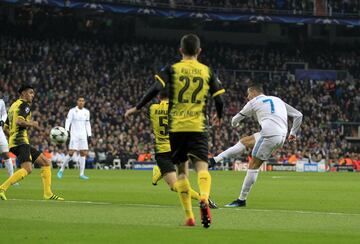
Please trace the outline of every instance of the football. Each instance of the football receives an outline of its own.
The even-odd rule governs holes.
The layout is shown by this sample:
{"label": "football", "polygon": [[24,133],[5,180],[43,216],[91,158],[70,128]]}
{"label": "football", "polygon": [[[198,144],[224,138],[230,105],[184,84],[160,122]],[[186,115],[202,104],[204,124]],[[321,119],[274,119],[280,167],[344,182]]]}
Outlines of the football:
{"label": "football", "polygon": [[50,138],[53,143],[58,144],[63,144],[67,141],[68,137],[68,133],[65,128],[59,126],[55,126],[57,127],[52,128],[50,134]]}

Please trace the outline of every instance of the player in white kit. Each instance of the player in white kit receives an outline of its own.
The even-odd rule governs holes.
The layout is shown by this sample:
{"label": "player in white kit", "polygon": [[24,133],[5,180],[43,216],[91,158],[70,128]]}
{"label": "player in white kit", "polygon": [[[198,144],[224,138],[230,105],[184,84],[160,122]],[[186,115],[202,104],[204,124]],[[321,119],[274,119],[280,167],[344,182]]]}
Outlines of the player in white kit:
{"label": "player in white kit", "polygon": [[293,142],[296,138],[296,135],[301,125],[303,116],[302,113],[284,102],[279,98],[274,96],[268,96],[264,95],[262,86],[258,84],[249,85],[248,92],[248,99],[249,101],[239,113],[232,118],[232,126],[235,127],[239,126],[240,122],[247,117],[255,117],[261,126],[260,137],[255,139],[257,139],[252,151],[252,158],[249,164],[249,168],[245,177],[239,198],[231,203],[226,205],[226,207],[237,207],[246,206],[246,200],[252,186],[256,181],[259,171],[259,169],[263,162],[269,159],[274,151],[283,146],[288,132],[288,116],[293,117],[293,123],[288,140]]}
{"label": "player in white kit", "polygon": [[84,97],[79,97],[77,101],[77,106],[71,109],[68,114],[65,124],[65,129],[70,132],[69,152],[61,166],[60,170],[58,171],[57,176],[60,180],[63,176],[63,173],[66,166],[69,162],[76,151],[80,153],[79,163],[80,169],[80,179],[86,180],[90,178],[84,175],[85,165],[85,161],[88,151],[88,138],[92,136],[90,120],[90,113],[88,109],[84,108],[85,102]]}
{"label": "player in white kit", "polygon": [[0,98],[0,156],[4,161],[5,167],[7,168],[8,174],[9,177],[13,175],[13,165],[11,160],[9,156],[9,150],[8,143],[3,130],[3,127],[7,119],[7,113],[5,103],[2,98],[1,100]]}

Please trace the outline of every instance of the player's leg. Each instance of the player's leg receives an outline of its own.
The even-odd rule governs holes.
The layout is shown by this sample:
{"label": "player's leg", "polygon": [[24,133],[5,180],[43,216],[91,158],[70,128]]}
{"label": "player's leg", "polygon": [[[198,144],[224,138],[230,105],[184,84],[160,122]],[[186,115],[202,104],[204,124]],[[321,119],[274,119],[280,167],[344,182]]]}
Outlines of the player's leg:
{"label": "player's leg", "polygon": [[0,198],[3,200],[7,200],[5,194],[5,193],[10,186],[13,185],[18,182],[24,178],[29,174],[32,172],[32,166],[31,159],[32,161],[30,150],[30,146],[26,144],[11,148],[11,152],[15,154],[20,162],[22,167],[18,170],[4,182],[2,184],[0,187]]}
{"label": "player's leg", "polygon": [[60,180],[63,177],[63,173],[66,167],[70,161],[76,150],[78,150],[79,145],[78,144],[77,140],[70,138],[68,154],[65,157],[64,161],[63,161],[61,166],[57,174],[57,176]]}
{"label": "player's leg", "polygon": [[8,144],[4,133],[1,129],[0,132],[0,157],[4,159],[4,163],[7,170],[8,174],[9,177],[13,175],[13,166],[11,158],[9,156],[9,151]]}
{"label": "player's leg", "polygon": [[153,167],[152,174],[152,183],[155,187],[159,181],[163,178],[163,174],[162,176],[161,171],[158,165],[156,165]]}
{"label": "player's leg", "polygon": [[259,170],[264,161],[269,159],[273,151],[282,146],[284,141],[284,137],[278,136],[267,138],[262,137],[257,141],[255,146],[252,152],[252,158],[249,164],[249,166],[244,180],[239,198],[231,203],[226,205],[226,207],[239,207],[246,206],[246,200],[250,191],[252,187],[255,183],[259,174]]}
{"label": "player's leg", "polygon": [[180,201],[182,205],[186,216],[185,225],[190,226],[194,226],[195,224],[195,220],[192,208],[191,199],[191,186],[187,176],[186,171],[188,167],[188,163],[186,160],[186,162],[178,164],[178,176],[174,186],[178,193]]}
{"label": "player's leg", "polygon": [[44,194],[43,195],[44,199],[49,200],[64,200],[63,198],[56,195],[52,192],[51,187],[51,164],[50,160],[47,159],[44,154],[41,153],[34,148],[31,147],[31,153],[33,160],[33,162],[41,166],[41,175],[43,186],[43,190]]}
{"label": "player's leg", "polygon": [[175,190],[174,185],[177,179],[175,165],[172,163],[171,158],[171,152],[165,152],[163,153],[156,153],[155,155],[155,159],[157,164],[154,168],[153,172],[152,183],[153,185],[157,185],[157,182],[162,178],[164,179],[167,184],[168,184],[171,190]]}
{"label": "player's leg", "polygon": [[197,173],[197,177],[198,185],[200,193],[200,209],[202,225],[206,228],[210,227],[211,221],[211,217],[209,205],[209,198],[211,187],[211,176],[208,170],[209,165],[208,164],[208,137],[207,133],[200,133],[195,132],[187,134],[188,146],[188,155],[194,164],[195,165],[195,169]]}
{"label": "player's leg", "polygon": [[186,138],[183,133],[169,133],[171,148],[172,148],[171,161],[177,166],[178,174],[177,180],[174,186],[178,193],[179,198],[184,210],[186,218],[185,225],[190,226],[195,226],[195,220],[194,215],[192,209],[190,189],[191,189],[190,183],[187,176],[188,168],[188,161],[187,163],[188,158],[186,152],[187,149]]}
{"label": "player's leg", "polygon": [[86,150],[80,150],[79,166],[80,170],[80,178],[86,180],[90,178],[84,174],[86,162],[86,157],[88,153],[88,151]]}
{"label": "player's leg", "polygon": [[9,177],[13,175],[13,166],[11,158],[10,159],[9,154],[8,152],[4,152],[0,155],[4,160],[4,164],[7,170],[8,174]]}
{"label": "player's leg", "polygon": [[64,161],[63,161],[57,174],[57,176],[60,180],[63,176],[64,172],[66,165],[67,167],[71,159],[75,152],[74,146],[72,144],[70,139],[69,149],[68,153],[65,157]]}
{"label": "player's leg", "polygon": [[[159,174],[169,186],[169,188],[173,191],[177,192],[175,185],[177,178],[175,165],[172,163],[171,158],[171,152],[166,152],[164,153],[156,153],[155,157],[159,171]],[[191,198],[195,200],[200,200],[200,194],[193,189],[191,187],[190,192]],[[188,177],[188,173],[186,168],[185,173]],[[153,185],[154,183],[154,178],[153,180]]]}
{"label": "player's leg", "polygon": [[217,163],[222,161],[226,158],[231,158],[241,154],[247,148],[253,148],[256,142],[260,136],[260,133],[256,133],[250,136],[246,136],[240,139],[238,143],[224,151],[218,155],[210,159],[210,163],[212,166]]}
{"label": "player's leg", "polygon": [[79,161],[80,175],[80,179],[86,180],[90,178],[88,177],[84,174],[86,162],[86,157],[88,154],[88,143],[87,139],[83,140],[79,140],[79,146],[80,156]]}
{"label": "player's leg", "polygon": [[262,164],[264,161],[258,158],[254,157],[252,157],[251,161],[250,161],[248,170],[244,179],[242,187],[241,192],[238,199],[237,199],[231,203],[226,205],[226,207],[245,207],[246,205],[246,200],[249,193],[252,187],[255,183],[257,179],[259,173],[259,169]]}

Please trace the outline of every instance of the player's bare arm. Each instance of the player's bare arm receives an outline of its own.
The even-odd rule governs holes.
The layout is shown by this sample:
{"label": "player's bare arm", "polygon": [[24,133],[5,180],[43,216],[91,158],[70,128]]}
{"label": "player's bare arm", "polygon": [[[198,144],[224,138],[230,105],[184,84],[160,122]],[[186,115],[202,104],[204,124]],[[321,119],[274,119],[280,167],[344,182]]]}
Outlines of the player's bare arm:
{"label": "player's bare arm", "polygon": [[154,98],[155,98],[158,93],[163,89],[162,85],[157,81],[156,80],[153,84],[147,91],[140,101],[136,106],[126,111],[125,116],[126,119],[131,115],[137,112],[138,111],[149,102]]}
{"label": "player's bare arm", "polygon": [[128,117],[135,113],[138,112],[138,111],[136,107],[133,107],[131,108],[126,111],[124,117],[125,115],[125,119],[126,119],[130,118]]}
{"label": "player's bare arm", "polygon": [[219,95],[214,98],[216,110],[217,111],[216,116],[213,117],[213,121],[212,121],[216,126],[220,127],[222,122],[223,109],[224,105],[222,97],[222,95]]}
{"label": "player's bare arm", "polygon": [[31,121],[27,122],[26,120],[21,117],[19,117],[18,119],[17,117],[16,124],[23,127],[32,128],[34,128],[38,130],[40,130],[40,127],[38,122],[36,121]]}

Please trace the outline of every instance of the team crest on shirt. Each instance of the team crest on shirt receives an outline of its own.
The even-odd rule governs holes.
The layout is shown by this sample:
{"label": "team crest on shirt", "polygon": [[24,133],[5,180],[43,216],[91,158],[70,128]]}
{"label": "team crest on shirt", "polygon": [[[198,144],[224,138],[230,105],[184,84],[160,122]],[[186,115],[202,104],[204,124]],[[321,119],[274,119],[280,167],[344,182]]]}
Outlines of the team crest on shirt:
{"label": "team crest on shirt", "polygon": [[30,108],[28,107],[27,108],[26,106],[25,111],[27,114],[30,112]]}

